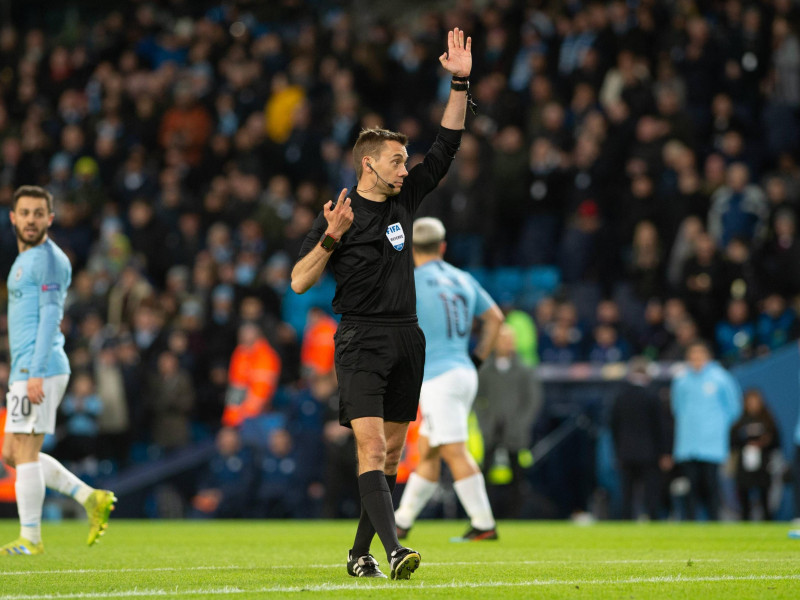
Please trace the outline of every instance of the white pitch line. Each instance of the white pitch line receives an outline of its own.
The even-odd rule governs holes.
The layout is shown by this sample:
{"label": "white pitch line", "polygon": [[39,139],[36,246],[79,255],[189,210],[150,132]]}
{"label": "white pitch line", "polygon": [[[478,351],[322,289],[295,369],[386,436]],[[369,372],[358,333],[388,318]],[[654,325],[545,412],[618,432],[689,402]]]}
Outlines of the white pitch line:
{"label": "white pitch line", "polygon": [[[243,570],[258,570],[262,569],[285,570],[306,568],[327,569],[342,569],[345,563],[333,564],[285,565],[233,565],[181,567],[131,568],[105,569],[70,569],[50,570],[6,571],[1,574],[5,576],[84,574],[119,573],[160,572],[173,572]],[[605,560],[578,559],[574,560],[536,560],[423,562],[420,566],[435,567],[481,565],[485,566],[500,565],[544,565],[587,564],[610,565],[643,564],[661,564],[684,563],[690,560],[693,564],[729,562],[729,559],[715,558],[694,558],[690,556],[686,558],[664,559],[627,559]],[[749,557],[737,559],[731,562],[760,563],[765,562],[776,563],[775,557],[754,558]],[[777,562],[800,562],[800,556],[778,558]]]}
{"label": "white pitch line", "polygon": [[689,577],[677,576],[640,577],[604,580],[565,580],[555,579],[518,582],[455,582],[440,584],[425,584],[387,583],[383,585],[337,584],[322,584],[302,586],[278,586],[247,589],[235,587],[209,588],[199,588],[182,590],[178,588],[162,589],[137,589],[118,591],[80,593],[3,596],[4,600],[58,600],[160,596],[202,596],[252,594],[347,591],[351,590],[398,589],[411,590],[517,587],[542,587],[566,585],[616,585],[662,583],[672,584],[711,583],[750,581],[775,581],[800,580],[800,574],[792,575],[766,575]]}
{"label": "white pitch line", "polygon": [[[48,570],[38,571],[34,570],[28,571],[10,571],[2,572],[2,576],[17,575],[52,575],[75,574],[127,573],[151,572],[181,572],[188,571],[241,570],[251,569],[256,567],[230,565],[228,566],[206,566],[184,567],[166,567],[144,568],[90,569],[70,569]],[[266,568],[291,568],[286,566],[272,566]]]}

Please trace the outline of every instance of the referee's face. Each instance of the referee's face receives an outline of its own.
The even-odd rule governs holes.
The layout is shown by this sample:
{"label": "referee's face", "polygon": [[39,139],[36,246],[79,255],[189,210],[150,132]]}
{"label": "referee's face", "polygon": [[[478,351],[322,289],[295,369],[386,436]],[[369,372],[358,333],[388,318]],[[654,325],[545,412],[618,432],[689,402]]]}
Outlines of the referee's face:
{"label": "referee's face", "polygon": [[393,196],[400,193],[405,178],[408,174],[406,167],[408,159],[408,154],[406,148],[399,142],[391,140],[384,143],[376,166],[381,176],[387,181],[393,184],[394,188],[387,188],[387,195]]}
{"label": "referee's face", "polygon": [[52,223],[54,214],[49,211],[47,201],[43,198],[21,196],[17,201],[16,208],[10,214],[11,221],[15,228],[18,239],[24,247],[29,248],[39,245],[44,239],[48,229]]}

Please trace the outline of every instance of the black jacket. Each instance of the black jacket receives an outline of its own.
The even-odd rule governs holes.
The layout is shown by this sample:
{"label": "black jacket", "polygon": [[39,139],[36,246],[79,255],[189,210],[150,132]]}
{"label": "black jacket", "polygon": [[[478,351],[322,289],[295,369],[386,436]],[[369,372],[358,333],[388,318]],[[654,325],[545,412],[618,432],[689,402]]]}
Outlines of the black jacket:
{"label": "black jacket", "polygon": [[656,463],[660,456],[670,452],[668,429],[663,408],[656,394],[645,386],[637,385],[627,382],[624,388],[616,398],[612,407],[610,423],[618,461],[622,463]]}

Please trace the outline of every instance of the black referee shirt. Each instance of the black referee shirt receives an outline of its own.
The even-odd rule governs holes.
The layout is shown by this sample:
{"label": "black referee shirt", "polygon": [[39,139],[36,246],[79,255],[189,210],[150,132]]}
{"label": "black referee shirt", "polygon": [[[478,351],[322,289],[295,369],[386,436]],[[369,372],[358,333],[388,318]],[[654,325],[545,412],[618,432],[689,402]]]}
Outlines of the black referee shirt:
{"label": "black referee shirt", "polygon": [[[361,197],[354,188],[348,192],[355,220],[328,261],[336,281],[336,291],[332,304],[334,312],[344,315],[361,316],[401,317],[416,315],[416,301],[411,248],[414,215],[425,196],[436,187],[447,171],[460,144],[461,132],[441,127],[435,141],[422,162],[410,170],[398,195],[390,197],[384,202],[374,202]],[[329,225],[321,211],[301,247],[300,260],[317,245]]]}

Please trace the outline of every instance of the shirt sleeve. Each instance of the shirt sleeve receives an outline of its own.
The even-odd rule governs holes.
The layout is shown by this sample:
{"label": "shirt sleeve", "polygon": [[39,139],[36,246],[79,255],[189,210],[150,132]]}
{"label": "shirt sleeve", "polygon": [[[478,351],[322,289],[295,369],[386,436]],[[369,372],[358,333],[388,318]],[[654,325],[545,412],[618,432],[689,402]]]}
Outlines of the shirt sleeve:
{"label": "shirt sleeve", "polygon": [[741,415],[743,407],[741,388],[735,378],[728,373],[724,371],[722,381],[722,399],[725,411],[728,415],[729,420],[729,424],[734,423]]}
{"label": "shirt sleeve", "polygon": [[38,288],[39,320],[30,373],[31,377],[45,377],[50,356],[59,328],[63,313],[63,300],[70,281],[70,275],[69,270],[59,265],[51,253],[44,253],[43,258],[37,261],[34,268],[34,275]]}
{"label": "shirt sleeve", "polygon": [[320,212],[313,224],[302,245],[298,258],[298,262],[303,258],[319,243],[320,239],[326,230],[328,225],[323,212]]}
{"label": "shirt sleeve", "polygon": [[447,172],[460,145],[462,131],[440,127],[439,131],[433,144],[420,164],[411,169],[403,187],[401,198],[407,202],[412,213],[416,211],[426,195],[435,188]]}
{"label": "shirt sleeve", "polygon": [[45,252],[42,258],[35,262],[34,273],[34,277],[38,287],[38,296],[40,309],[47,304],[63,305],[63,299],[66,293],[66,290],[70,283],[70,275],[69,270],[60,265],[56,259],[52,254]]}

